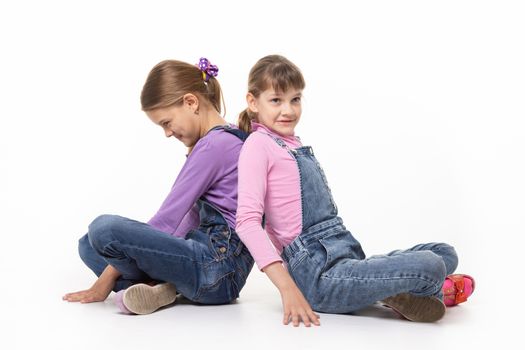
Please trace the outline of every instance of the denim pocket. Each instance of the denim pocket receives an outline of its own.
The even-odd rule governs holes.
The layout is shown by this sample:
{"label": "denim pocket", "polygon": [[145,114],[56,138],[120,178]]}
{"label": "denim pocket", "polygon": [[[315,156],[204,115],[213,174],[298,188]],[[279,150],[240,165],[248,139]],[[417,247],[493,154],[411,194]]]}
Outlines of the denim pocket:
{"label": "denim pocket", "polygon": [[334,235],[320,239],[319,241],[320,245],[324,248],[326,256],[322,270],[321,274],[324,274],[334,266],[338,260],[345,258],[350,258],[350,253],[349,246],[344,237],[342,233],[339,233]]}

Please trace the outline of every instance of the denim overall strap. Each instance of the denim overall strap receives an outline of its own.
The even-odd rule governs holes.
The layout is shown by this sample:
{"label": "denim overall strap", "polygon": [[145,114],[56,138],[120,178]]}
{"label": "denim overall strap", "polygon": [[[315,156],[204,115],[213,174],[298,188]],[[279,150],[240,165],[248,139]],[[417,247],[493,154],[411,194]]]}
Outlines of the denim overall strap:
{"label": "denim overall strap", "polygon": [[[235,244],[236,248],[236,255],[244,246],[233,229],[229,227],[228,223],[219,209],[218,209],[202,197],[196,202],[199,209],[199,214],[200,222],[199,227],[209,234],[215,231],[211,229],[215,226],[223,228],[222,233],[230,242]],[[215,130],[223,130],[239,138],[243,143],[249,135],[242,130],[233,128],[229,125],[218,125],[209,130],[208,132]]]}
{"label": "denim overall strap", "polygon": [[242,130],[236,128],[232,128],[230,125],[226,124],[227,125],[219,125],[212,128],[208,131],[208,133],[213,130],[224,130],[224,131],[234,135],[244,142],[247,138],[249,134]]}
{"label": "denim overall strap", "polygon": [[312,226],[325,221],[337,218],[337,208],[334,201],[323,170],[314,155],[312,147],[308,146],[304,146],[293,149],[289,147],[282,139],[270,135],[278,145],[286,149],[296,162],[299,171],[300,179],[302,218],[302,226],[303,232],[308,230]]}

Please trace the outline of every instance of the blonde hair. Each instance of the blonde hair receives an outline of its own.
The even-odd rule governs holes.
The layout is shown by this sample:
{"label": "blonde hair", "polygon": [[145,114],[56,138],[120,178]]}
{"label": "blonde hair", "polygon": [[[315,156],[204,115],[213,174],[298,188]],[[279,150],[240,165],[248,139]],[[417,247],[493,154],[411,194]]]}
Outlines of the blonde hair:
{"label": "blonde hair", "polygon": [[150,72],[143,87],[141,95],[141,103],[143,111],[150,111],[155,109],[169,107],[183,104],[182,97],[188,93],[192,93],[206,100],[219,113],[221,113],[221,105],[225,106],[220,85],[216,77],[210,76],[208,82],[204,81],[202,72],[197,66],[184,62],[176,60],[166,60],[157,64]]}
{"label": "blonde hair", "polygon": [[[299,68],[285,57],[278,55],[268,55],[257,61],[250,71],[248,81],[248,92],[252,94],[255,98],[259,97],[261,93],[271,87],[277,92],[284,92],[291,88],[302,90],[305,86],[304,78]],[[251,133],[251,120],[257,121],[257,114],[250,111],[248,107],[239,114],[238,121],[239,128],[247,133]]]}

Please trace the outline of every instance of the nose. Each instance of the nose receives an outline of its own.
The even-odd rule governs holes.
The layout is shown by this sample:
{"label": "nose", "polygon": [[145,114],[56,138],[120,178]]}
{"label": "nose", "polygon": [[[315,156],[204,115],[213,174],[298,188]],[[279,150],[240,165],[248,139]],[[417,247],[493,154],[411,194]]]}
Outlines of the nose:
{"label": "nose", "polygon": [[281,114],[284,115],[288,115],[293,114],[293,111],[290,104],[288,103],[284,103],[280,106],[282,106],[281,110]]}
{"label": "nose", "polygon": [[168,138],[172,136],[173,134],[173,133],[169,128],[165,128],[164,130],[166,138],[167,137]]}

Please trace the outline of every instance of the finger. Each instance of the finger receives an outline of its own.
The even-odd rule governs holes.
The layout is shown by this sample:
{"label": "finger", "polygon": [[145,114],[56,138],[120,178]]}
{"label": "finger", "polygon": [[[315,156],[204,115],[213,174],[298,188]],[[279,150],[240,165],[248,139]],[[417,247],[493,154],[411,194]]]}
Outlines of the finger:
{"label": "finger", "polygon": [[66,299],[67,301],[74,302],[79,301],[84,297],[84,293],[75,293],[68,295]]}
{"label": "finger", "polygon": [[289,324],[290,316],[290,312],[286,311],[284,312],[283,323],[284,325],[288,325]]}
{"label": "finger", "polygon": [[298,327],[300,322],[299,321],[299,315],[297,314],[292,314],[292,322],[294,327]]}
{"label": "finger", "polygon": [[309,315],[310,319],[315,325],[319,326],[320,324],[320,316],[317,314],[313,312],[310,312]]}
{"label": "finger", "polygon": [[84,290],[83,291],[79,291],[65,294],[64,298],[68,298],[76,296],[85,294],[88,291]]}
{"label": "finger", "polygon": [[303,322],[306,327],[310,327],[311,326],[310,319],[309,315],[307,313],[303,312],[301,315],[301,318]]}

